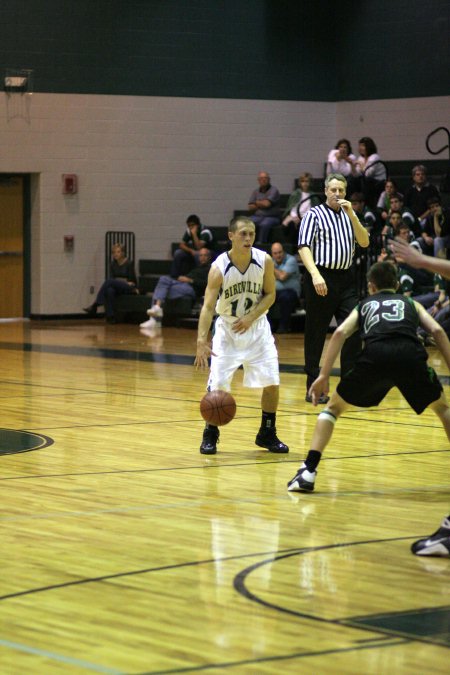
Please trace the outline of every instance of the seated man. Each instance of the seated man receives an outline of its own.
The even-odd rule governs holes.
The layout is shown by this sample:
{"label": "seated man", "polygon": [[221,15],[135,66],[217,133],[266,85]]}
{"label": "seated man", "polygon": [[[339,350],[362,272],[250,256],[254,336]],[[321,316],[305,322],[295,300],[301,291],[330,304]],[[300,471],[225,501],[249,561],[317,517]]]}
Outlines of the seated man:
{"label": "seated man", "polygon": [[408,244],[413,238],[413,234],[410,232],[408,224],[405,223],[402,218],[401,213],[397,211],[394,211],[389,214],[387,219],[381,231],[381,238],[382,246],[385,250],[389,241],[399,235],[400,226],[404,226],[404,228],[408,228],[409,234],[410,239],[408,239]]}
{"label": "seated man", "polygon": [[290,195],[282,216],[283,235],[285,241],[291,243],[296,246],[298,239],[298,227],[301,220],[307,211],[312,207],[320,204],[320,198],[311,192],[312,173],[304,172],[298,177],[298,186]]}
{"label": "seated man", "polygon": [[408,224],[410,228],[413,233],[415,238],[421,235],[421,228],[419,223],[411,211],[407,208],[405,208],[403,196],[399,193],[391,194],[390,201],[390,208],[389,215],[395,212],[400,213],[403,221]]}
{"label": "seated man", "polygon": [[187,227],[178,248],[174,253],[170,274],[173,279],[178,279],[179,275],[184,275],[196,266],[199,250],[203,248],[213,249],[214,245],[214,236],[210,229],[204,226],[197,215],[193,214],[186,219]]}
{"label": "seated man", "polygon": [[257,179],[259,184],[259,188],[255,189],[252,193],[249,200],[248,207],[250,214],[250,219],[257,227],[257,242],[264,243],[269,241],[269,235],[272,228],[280,224],[280,215],[278,205],[280,197],[278,189],[270,184],[270,175],[266,172],[259,172]]}
{"label": "seated man", "polygon": [[198,299],[202,298],[206,289],[209,271],[211,263],[211,252],[206,248],[201,248],[198,253],[199,264],[186,275],[180,275],[176,280],[169,276],[161,276],[157,284],[153,293],[153,306],[147,312],[150,318],[139,326],[143,328],[149,328],[153,326],[156,318],[162,319],[163,315],[163,305],[166,299],[176,299],[188,297],[192,299],[192,305]]}
{"label": "seated man", "polygon": [[[409,296],[413,296],[423,294],[425,289],[430,288],[433,283],[433,277],[426,270],[414,269],[405,263],[401,262],[398,266],[399,293]],[[412,247],[419,251],[421,250],[418,242],[414,238],[412,233],[407,224],[402,221],[401,222],[394,234],[399,239],[407,243]],[[392,255],[390,251],[390,243],[387,239],[387,245],[380,255],[378,261],[389,259]]]}
{"label": "seated man", "polygon": [[423,225],[430,212],[427,202],[432,197],[439,196],[439,192],[437,188],[428,182],[426,168],[422,165],[415,165],[412,170],[412,184],[405,194],[405,205]]}
{"label": "seated man", "polygon": [[363,225],[370,231],[375,228],[377,222],[377,218],[374,212],[370,208],[366,206],[364,194],[360,192],[356,192],[351,195],[350,199],[353,209],[361,223]]}
{"label": "seated man", "polygon": [[427,203],[430,213],[427,218],[424,230],[430,232],[430,230],[434,231],[433,248],[433,252],[429,255],[433,255],[436,257],[440,257],[445,259],[447,254],[446,249],[450,247],[450,209],[442,207],[440,196],[430,197]]}
{"label": "seated man", "polygon": [[436,273],[433,278],[433,290],[413,297],[415,301],[420,303],[432,316],[436,317],[437,313],[445,306],[448,306],[448,301],[447,290],[448,282],[444,280],[442,276]]}
{"label": "seated man", "polygon": [[442,208],[440,195],[429,198],[427,202],[429,214],[422,223],[422,233],[417,239],[423,253],[428,255],[446,258],[446,250],[450,245],[450,210]]}
{"label": "seated man", "polygon": [[291,329],[291,315],[297,304],[300,292],[300,278],[298,262],[295,256],[286,253],[280,243],[274,243],[271,248],[271,253],[274,264],[274,271],[276,282],[276,299],[274,304],[270,308],[268,317],[273,331],[273,319],[272,317],[274,308],[278,306],[280,311],[280,320],[276,333],[288,333]]}

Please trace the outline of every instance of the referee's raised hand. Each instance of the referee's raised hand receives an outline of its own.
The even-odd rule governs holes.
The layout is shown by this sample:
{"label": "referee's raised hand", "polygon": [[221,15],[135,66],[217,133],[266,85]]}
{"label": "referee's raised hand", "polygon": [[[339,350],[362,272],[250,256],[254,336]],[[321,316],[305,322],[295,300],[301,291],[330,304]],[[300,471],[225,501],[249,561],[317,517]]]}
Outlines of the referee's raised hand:
{"label": "referee's raised hand", "polygon": [[340,207],[341,206],[349,215],[349,212],[353,211],[352,207],[351,202],[345,199],[341,199],[337,198],[336,200]]}

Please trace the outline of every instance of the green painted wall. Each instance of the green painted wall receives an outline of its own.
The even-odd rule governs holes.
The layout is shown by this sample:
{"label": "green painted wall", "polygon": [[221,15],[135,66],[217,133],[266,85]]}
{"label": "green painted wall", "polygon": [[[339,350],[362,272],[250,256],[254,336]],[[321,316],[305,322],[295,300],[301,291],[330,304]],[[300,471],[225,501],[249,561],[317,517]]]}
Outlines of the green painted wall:
{"label": "green painted wall", "polygon": [[450,95],[450,0],[367,0],[342,3],[348,10],[351,4],[354,10],[349,11],[340,42],[347,47],[340,50],[339,89],[340,100],[433,96]]}
{"label": "green painted wall", "polygon": [[113,0],[0,0],[0,74],[7,69],[32,69],[34,91],[66,93],[94,93],[120,95],[175,96],[323,101],[441,95],[450,94],[450,59],[449,55],[450,7],[448,0],[342,0],[338,3],[327,0]]}

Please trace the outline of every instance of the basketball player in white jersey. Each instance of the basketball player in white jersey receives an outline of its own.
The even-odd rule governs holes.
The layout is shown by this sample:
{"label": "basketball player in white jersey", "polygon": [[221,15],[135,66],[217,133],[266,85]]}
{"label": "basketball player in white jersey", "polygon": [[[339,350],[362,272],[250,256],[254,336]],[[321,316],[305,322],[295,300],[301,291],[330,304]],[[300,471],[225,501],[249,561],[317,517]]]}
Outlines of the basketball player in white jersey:
{"label": "basketball player in white jersey", "polygon": [[[212,264],[199,321],[195,364],[197,368],[207,368],[210,355],[211,361],[208,390],[230,390],[232,378],[237,369],[242,365],[244,370],[243,385],[249,387],[262,388],[262,424],[255,439],[255,444],[275,453],[287,453],[290,449],[276,436],[276,414],[279,396],[279,373],[278,356],[274,340],[266,314],[276,297],[274,267],[271,257],[263,251],[253,247],[255,236],[255,226],[249,218],[239,216],[231,221],[228,230],[228,235],[232,245],[229,251],[221,254]],[[207,424],[204,431],[199,453],[211,455],[216,453],[219,436],[219,427]],[[215,310],[218,315],[215,324],[214,335],[211,348],[208,341],[208,335]]]}

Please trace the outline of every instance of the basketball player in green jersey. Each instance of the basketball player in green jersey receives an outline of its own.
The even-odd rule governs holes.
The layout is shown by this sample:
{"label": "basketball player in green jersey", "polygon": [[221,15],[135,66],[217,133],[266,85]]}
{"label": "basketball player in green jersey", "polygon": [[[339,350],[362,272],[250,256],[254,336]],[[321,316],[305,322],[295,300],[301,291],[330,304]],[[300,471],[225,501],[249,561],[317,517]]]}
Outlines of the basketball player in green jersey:
{"label": "basketball player in green jersey", "polygon": [[295,475],[288,483],[288,492],[313,492],[318,466],[323,452],[330,440],[337,420],[350,404],[360,407],[374,407],[380,403],[392,387],[396,386],[416,413],[421,414],[428,406],[439,417],[450,441],[450,410],[441,384],[434,370],[426,364],[428,355],[417,336],[418,324],[433,335],[447,365],[450,370],[450,343],[443,329],[426,311],[420,304],[396,292],[398,285],[396,267],[389,262],[381,262],[373,264],[367,275],[369,296],[360,302],[347,318],[335,331],[329,343],[320,373],[310,388],[313,404],[317,405],[319,395],[329,392],[329,376],[334,363],[346,339],[358,330],[365,346],[355,363],[354,368],[343,376],[324,411],[319,414],[307,457]]}

